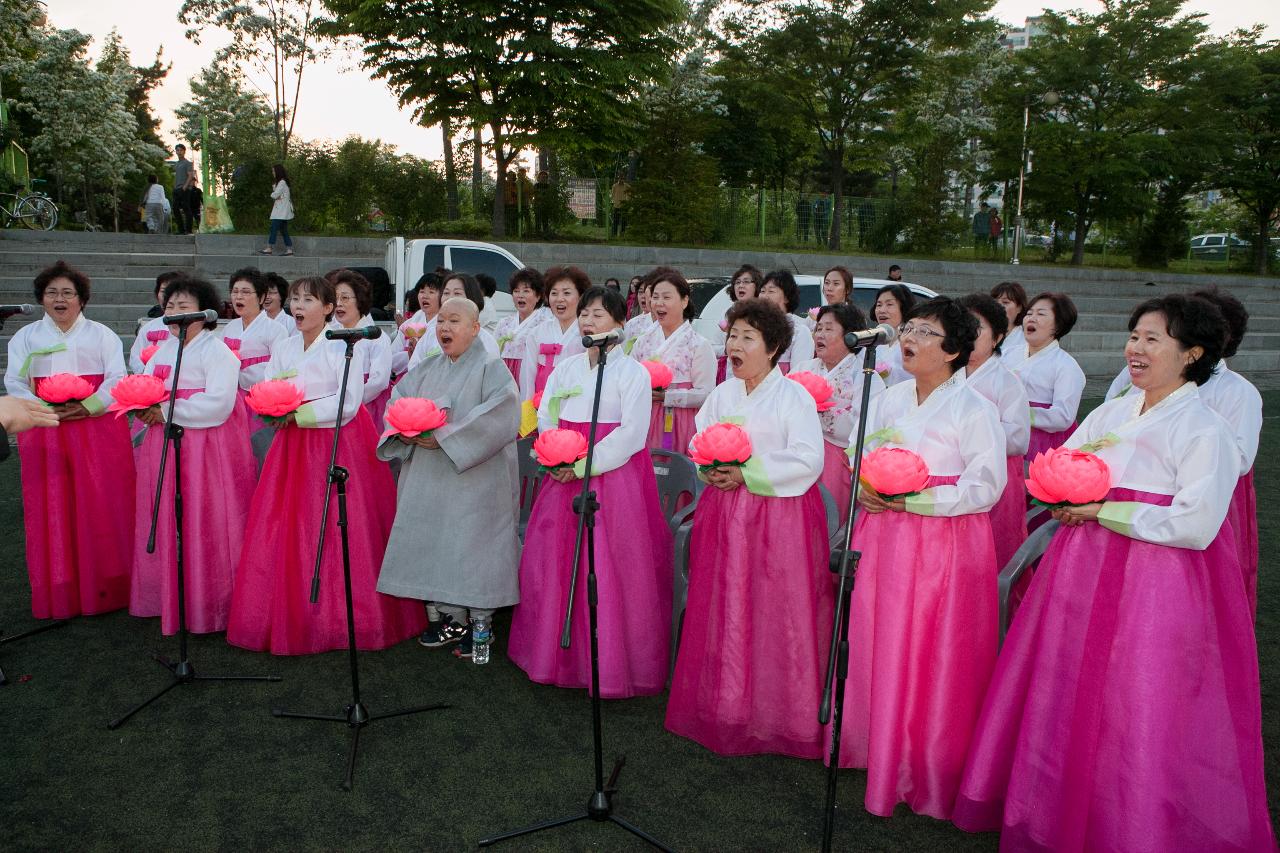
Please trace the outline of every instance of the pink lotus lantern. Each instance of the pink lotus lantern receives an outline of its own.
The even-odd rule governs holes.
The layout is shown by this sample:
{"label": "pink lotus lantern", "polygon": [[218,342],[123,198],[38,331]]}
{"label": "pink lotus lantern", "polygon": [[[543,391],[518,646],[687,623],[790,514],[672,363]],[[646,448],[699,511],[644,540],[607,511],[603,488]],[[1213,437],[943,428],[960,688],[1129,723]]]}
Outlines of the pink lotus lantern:
{"label": "pink lotus lantern", "polygon": [[930,475],[927,465],[917,453],[904,448],[879,447],[864,455],[860,471],[860,479],[865,486],[873,490],[887,501],[915,495],[927,487]]}
{"label": "pink lotus lantern", "polygon": [[416,340],[422,337],[425,333],[428,325],[419,323],[406,323],[400,329],[401,333],[408,339]]}
{"label": "pink lotus lantern", "polygon": [[690,456],[703,473],[718,467],[743,465],[751,458],[752,448],[750,438],[744,429],[736,424],[726,423],[716,423],[709,426],[696,434],[690,441]]}
{"label": "pink lotus lantern", "polygon": [[141,351],[139,355],[139,359],[144,365],[148,364],[151,359],[160,348],[159,344],[150,344]]}
{"label": "pink lotus lantern", "polygon": [[92,396],[95,391],[94,386],[78,375],[67,373],[61,373],[46,377],[37,379],[35,383],[37,396],[47,403],[57,405],[72,402],[80,402]]}
{"label": "pink lotus lantern", "polygon": [[434,430],[444,425],[447,420],[446,411],[437,407],[434,401],[425,398],[404,397],[394,400],[387,408],[384,415],[387,427],[382,436],[383,439],[393,435],[401,435],[412,438],[421,435],[429,435]]}
{"label": "pink lotus lantern", "polygon": [[116,412],[118,417],[128,412],[145,410],[168,399],[168,391],[160,377],[146,374],[125,376],[113,386],[111,393],[113,400],[106,410]]}
{"label": "pink lotus lantern", "polygon": [[818,412],[826,412],[835,406],[836,402],[832,399],[834,391],[826,379],[810,371],[802,371],[788,374],[787,378],[798,383],[808,391],[813,398]]}
{"label": "pink lotus lantern", "polygon": [[1050,508],[1081,505],[1102,501],[1111,489],[1111,473],[1107,463],[1095,454],[1065,447],[1059,447],[1038,454],[1029,465],[1026,485],[1035,502]]}
{"label": "pink lotus lantern", "polygon": [[673,382],[673,372],[669,367],[661,362],[649,360],[641,363],[644,368],[648,371],[652,390],[659,391],[664,391]]}
{"label": "pink lotus lantern", "polygon": [[252,386],[246,396],[246,402],[250,408],[269,424],[280,423],[291,413],[297,410],[304,402],[303,392],[292,383],[286,380],[264,380]]}
{"label": "pink lotus lantern", "polygon": [[539,434],[538,438],[534,441],[532,449],[542,469],[548,471],[571,467],[579,460],[585,458],[587,451],[587,439],[575,430],[557,428]]}

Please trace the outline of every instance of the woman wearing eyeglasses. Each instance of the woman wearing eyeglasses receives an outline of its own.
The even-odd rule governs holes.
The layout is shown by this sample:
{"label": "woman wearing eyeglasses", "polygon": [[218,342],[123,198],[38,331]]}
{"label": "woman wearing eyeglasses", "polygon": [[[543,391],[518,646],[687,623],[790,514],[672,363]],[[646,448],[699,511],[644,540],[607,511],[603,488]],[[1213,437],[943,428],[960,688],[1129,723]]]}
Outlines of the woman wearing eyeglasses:
{"label": "woman wearing eyeglasses", "polygon": [[868,448],[895,447],[916,452],[928,467],[928,485],[919,492],[890,501],[864,487],[851,544],[862,552],[850,613],[850,657],[840,766],[867,768],[866,809],[887,817],[901,801],[918,813],[944,819],[951,816],[968,746],[996,658],[997,610],[994,543],[988,514],[1006,485],[1005,439],[995,408],[966,385],[964,372],[977,336],[977,320],[957,301],[940,296],[913,309],[900,335],[903,366],[912,378],[886,389],[870,416]]}

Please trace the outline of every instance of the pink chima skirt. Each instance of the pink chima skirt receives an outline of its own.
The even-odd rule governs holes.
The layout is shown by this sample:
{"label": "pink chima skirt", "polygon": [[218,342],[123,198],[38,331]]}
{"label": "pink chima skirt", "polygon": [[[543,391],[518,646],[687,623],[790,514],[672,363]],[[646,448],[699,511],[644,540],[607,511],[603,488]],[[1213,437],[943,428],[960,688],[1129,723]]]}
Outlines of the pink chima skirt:
{"label": "pink chima skirt", "polygon": [[[652,406],[650,426],[646,443],[648,447],[668,450],[687,455],[689,441],[697,431],[695,423],[697,407],[672,407],[668,410],[662,403],[654,402]],[[687,389],[693,387],[691,382],[671,383],[670,389]],[[669,410],[671,417],[671,430],[666,430],[666,414]]]}
{"label": "pink chima skirt", "polygon": [[[944,819],[951,815],[971,737],[996,658],[998,607],[994,546],[988,513],[933,517],[889,511],[859,514],[852,545],[862,551],[850,612],[850,662],[839,765],[867,769],[865,808],[876,815],[891,816],[898,802],[905,802],[914,812]],[[930,486],[954,484],[958,477],[930,477]]]}
{"label": "pink chima skirt", "polygon": [[1256,618],[1257,602],[1257,585],[1259,561],[1259,544],[1253,469],[1239,478],[1233,494],[1227,518],[1234,535],[1251,616]]}
{"label": "pink chima skirt", "polygon": [[391,397],[393,386],[388,385],[371,401],[365,405],[375,429],[375,441],[384,428],[385,411]]}
{"label": "pink chima skirt", "polygon": [[797,497],[761,497],[742,487],[726,492],[710,487],[701,495],[692,532],[688,602],[665,722],[668,730],[724,755],[775,753],[810,759],[822,756],[823,728],[817,721],[830,633],[834,596],[823,505],[815,486]]}
{"label": "pink chima skirt", "polygon": [[[618,469],[590,478],[601,507],[596,516],[595,549],[599,615],[598,636],[602,698],[619,698],[660,693],[665,685],[669,648],[672,583],[672,537],[658,501],[655,476],[648,451],[640,451]],[[545,476],[540,487],[526,531],[520,570],[520,603],[515,607],[507,655],[535,682],[573,688],[591,687],[585,541],[575,590],[570,648],[559,647],[567,599],[577,522],[571,503],[581,492],[581,480],[563,484]],[[560,427],[586,434],[589,425],[561,420]],[[600,424],[598,438],[610,433],[617,424]]]}
{"label": "pink chima skirt", "polygon": [[519,384],[519,376],[522,362],[520,358],[503,358],[503,362],[505,363],[517,385]]}
{"label": "pink chima skirt", "polygon": [[[251,504],[249,520],[235,578],[227,638],[233,646],[284,655],[309,654],[347,647],[343,568],[336,493],[329,508],[318,603],[309,600],[332,435],[329,429],[303,428],[290,424],[275,437]],[[342,429],[337,462],[351,473],[347,486],[353,600],[357,645],[363,651],[389,647],[424,630],[427,621],[421,602],[384,595],[375,589],[395,511],[395,488],[388,467],[375,457],[377,434],[364,408]]]}
{"label": "pink chima skirt", "polygon": [[[128,605],[130,571],[133,554],[135,469],[127,419],[110,414],[61,423],[55,428],[31,429],[18,435],[27,565],[32,594],[32,614],[37,618],[66,618],[110,612]],[[82,376],[96,388],[104,378],[100,375]]]}
{"label": "pink chima skirt", "polygon": [[[219,632],[227,629],[233,582],[257,478],[256,465],[242,421],[232,415],[222,426],[203,429],[185,429],[182,441],[182,470],[184,513],[184,574],[187,628],[194,633]],[[178,631],[178,596],[173,505],[174,457],[171,447],[160,504],[155,554],[147,554],[146,547],[165,429],[159,426],[148,429],[139,451],[133,560],[129,608],[131,615],[143,617],[160,616],[163,635],[172,635]]]}
{"label": "pink chima skirt", "polygon": [[[1206,551],[1149,544],[1090,523],[1058,531],[1006,640],[974,737],[954,815],[957,826],[970,831],[1001,830],[1002,850],[1274,851],[1275,842],[1268,816],[1263,764],[1258,656],[1236,554],[1234,534],[1227,523]],[[1169,505],[1171,497],[1115,488],[1107,499]]]}
{"label": "pink chima skirt", "polygon": [[838,517],[842,526],[847,519],[852,492],[851,472],[849,466],[849,459],[843,447],[824,440],[824,465],[820,481],[834,499],[839,513]]}

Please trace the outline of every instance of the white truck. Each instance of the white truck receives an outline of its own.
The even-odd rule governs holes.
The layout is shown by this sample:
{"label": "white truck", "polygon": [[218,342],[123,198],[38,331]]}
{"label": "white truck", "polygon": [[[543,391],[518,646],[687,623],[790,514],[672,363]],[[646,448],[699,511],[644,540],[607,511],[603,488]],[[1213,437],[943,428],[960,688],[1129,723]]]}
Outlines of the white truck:
{"label": "white truck", "polygon": [[384,263],[384,267],[395,290],[397,311],[403,309],[405,296],[414,286],[423,274],[439,267],[470,274],[484,273],[494,277],[498,289],[492,301],[496,314],[495,321],[515,312],[508,285],[511,274],[524,266],[514,255],[497,245],[476,241],[444,239],[406,239],[402,237],[393,237],[387,241]]}

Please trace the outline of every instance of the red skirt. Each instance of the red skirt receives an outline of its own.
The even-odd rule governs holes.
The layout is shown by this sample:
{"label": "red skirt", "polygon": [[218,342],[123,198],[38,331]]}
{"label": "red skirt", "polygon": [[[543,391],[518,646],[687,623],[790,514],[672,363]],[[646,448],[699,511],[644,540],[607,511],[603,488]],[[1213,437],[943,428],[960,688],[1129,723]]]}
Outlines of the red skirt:
{"label": "red skirt", "polygon": [[[325,491],[332,433],[329,429],[303,428],[291,424],[280,431],[272,444],[250,508],[250,517],[235,579],[227,638],[233,646],[284,655],[309,654],[347,647],[343,566],[336,493],[329,508],[318,603],[312,605],[309,598]],[[353,602],[357,645],[363,651],[389,647],[424,630],[427,621],[421,602],[384,595],[375,590],[395,510],[396,492],[388,466],[375,457],[377,434],[364,408],[342,429],[337,462],[351,473],[347,488]]]}
{"label": "red skirt", "polygon": [[[32,614],[37,618],[65,618],[106,613],[128,605],[130,571],[133,554],[135,467],[128,425],[124,417],[106,415],[61,423],[55,428],[33,429],[18,435],[28,571],[32,592]],[[103,376],[83,376],[97,387]]]}

